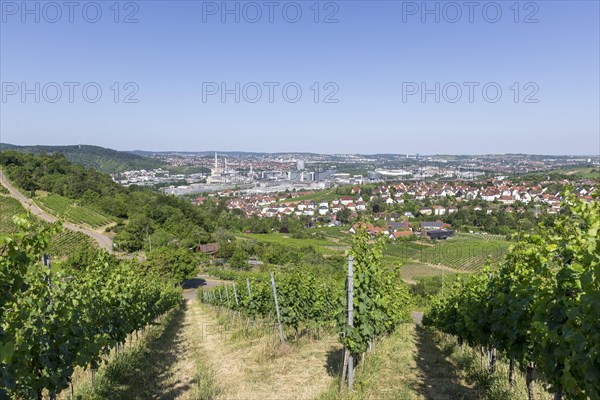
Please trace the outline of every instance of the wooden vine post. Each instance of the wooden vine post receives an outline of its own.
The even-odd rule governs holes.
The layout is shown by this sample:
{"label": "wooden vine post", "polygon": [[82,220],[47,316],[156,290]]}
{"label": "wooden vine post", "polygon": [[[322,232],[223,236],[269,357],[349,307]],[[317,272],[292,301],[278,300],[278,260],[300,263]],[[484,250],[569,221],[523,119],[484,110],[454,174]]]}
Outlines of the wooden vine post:
{"label": "wooden vine post", "polygon": [[[354,268],[353,263],[354,260],[351,254],[348,259],[348,313],[348,323],[349,327],[353,328],[354,315],[353,304],[353,294],[354,290],[353,271]],[[354,357],[351,351],[347,349],[348,355],[348,365],[347,369],[348,379],[348,389],[352,390],[353,386],[354,376]]]}
{"label": "wooden vine post", "polygon": [[[247,284],[247,288],[248,292],[249,302],[251,302],[252,296],[250,281],[250,279],[248,278],[246,278]],[[257,316],[253,315],[254,327],[256,327],[256,317]]]}
{"label": "wooden vine post", "polygon": [[533,375],[534,370],[534,366],[533,362],[529,362],[527,365],[526,370],[526,385],[527,389],[528,397],[529,400],[535,400],[535,392],[533,384],[534,380]]}
{"label": "wooden vine post", "polygon": [[275,305],[278,322],[279,330],[280,342],[283,343],[284,341],[283,329],[282,328],[281,319],[278,301],[275,281],[273,272],[272,274],[271,272],[271,280],[273,291]]}
{"label": "wooden vine post", "polygon": [[[348,389],[352,391],[354,376],[354,358],[350,349],[345,346],[344,349],[344,355],[342,367],[342,375],[340,381],[340,394],[343,395],[346,383],[346,378],[347,376]],[[348,258],[348,269],[347,292],[347,296],[348,318],[347,325],[352,328],[354,324],[353,300],[354,284],[353,276],[354,264],[354,259],[351,254]]]}
{"label": "wooden vine post", "polygon": [[509,363],[509,375],[508,379],[509,383],[509,390],[513,391],[515,384],[515,359],[511,356]]}
{"label": "wooden vine post", "polygon": [[[47,282],[49,297],[50,308],[52,311],[53,307],[52,286],[51,275],[51,256],[48,254],[43,253],[43,264],[48,268],[47,277]],[[50,400],[56,400],[56,391],[51,391],[49,395]],[[52,326],[50,329],[52,330]],[[53,311],[50,312],[53,313]]]}
{"label": "wooden vine post", "polygon": [[239,307],[239,303],[238,299],[237,294],[235,283],[235,281],[233,281],[233,289],[235,301],[236,302],[236,306],[238,309],[238,319],[241,325],[241,312]]}
{"label": "wooden vine post", "polygon": [[228,292],[228,288],[227,285],[225,285],[226,295],[228,309],[230,316],[230,318],[232,318],[232,314],[230,300]]}

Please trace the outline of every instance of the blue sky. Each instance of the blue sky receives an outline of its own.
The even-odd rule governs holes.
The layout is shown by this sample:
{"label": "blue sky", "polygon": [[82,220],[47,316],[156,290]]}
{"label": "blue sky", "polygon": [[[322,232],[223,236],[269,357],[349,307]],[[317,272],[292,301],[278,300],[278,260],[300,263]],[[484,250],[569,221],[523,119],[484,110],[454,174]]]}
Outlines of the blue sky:
{"label": "blue sky", "polygon": [[[72,11],[60,3],[27,1],[28,13],[21,2],[1,1],[0,63],[2,87],[0,141],[18,144],[93,144],[124,150],[180,150],[307,151],[327,153],[436,153],[469,154],[485,153],[596,154],[600,153],[599,1],[478,2],[470,16],[469,2],[337,1],[258,2],[146,1],[118,3],[118,16],[113,2],[75,2]],[[222,99],[222,88],[231,91]],[[72,103],[69,98],[69,86],[73,91]],[[82,90],[87,83],[87,99]]]}

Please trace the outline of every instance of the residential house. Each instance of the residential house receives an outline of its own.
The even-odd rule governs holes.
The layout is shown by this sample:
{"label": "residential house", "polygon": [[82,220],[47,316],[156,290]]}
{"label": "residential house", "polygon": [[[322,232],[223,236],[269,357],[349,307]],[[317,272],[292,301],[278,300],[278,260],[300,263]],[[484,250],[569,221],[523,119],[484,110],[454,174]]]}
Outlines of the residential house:
{"label": "residential house", "polygon": [[427,231],[427,236],[431,238],[432,239],[441,240],[445,240],[449,237],[450,237],[454,235],[454,231],[450,230],[442,229],[444,230],[433,230]]}
{"label": "residential house", "polygon": [[439,230],[449,228],[452,226],[448,224],[441,221],[422,221],[420,225],[422,230]]}
{"label": "residential house", "polygon": [[389,235],[389,233],[386,229],[379,227],[373,225],[373,224],[361,222],[357,222],[359,223],[355,223],[350,229],[349,232],[353,234],[355,234],[361,227],[365,229],[371,236],[375,236],[381,234]]}
{"label": "residential house", "polygon": [[432,207],[434,215],[438,216],[443,215],[447,212],[446,211],[445,207],[444,207],[440,205],[436,205]]}
{"label": "residential house", "polygon": [[353,203],[354,200],[353,197],[341,197],[340,201],[342,205],[347,206],[348,206],[349,203]]}
{"label": "residential house", "polygon": [[366,211],[367,205],[367,203],[361,200],[358,200],[355,204],[356,208],[356,212],[357,211],[361,212]]}
{"label": "residential house", "polygon": [[513,197],[509,195],[502,195],[499,199],[500,203],[504,204],[505,205],[509,205],[514,204],[514,200],[515,201]]}

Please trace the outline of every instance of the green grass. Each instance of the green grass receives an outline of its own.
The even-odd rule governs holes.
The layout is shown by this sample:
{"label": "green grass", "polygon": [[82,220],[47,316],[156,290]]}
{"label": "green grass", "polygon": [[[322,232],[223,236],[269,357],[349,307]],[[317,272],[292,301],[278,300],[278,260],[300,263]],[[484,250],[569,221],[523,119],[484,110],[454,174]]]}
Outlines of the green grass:
{"label": "green grass", "polygon": [[587,179],[596,180],[600,181],[600,168],[596,167],[588,166],[590,167],[578,167],[564,168],[556,169],[548,171],[544,171],[544,173],[557,173],[579,178],[582,179]]}
{"label": "green grass", "polygon": [[[458,349],[455,338],[414,324],[403,324],[394,333],[377,341],[374,352],[366,354],[364,365],[361,361],[356,368],[354,389],[352,393],[345,392],[344,396],[339,396],[339,378],[326,392],[321,395],[320,400],[350,399],[355,400],[369,399],[412,400],[437,399],[455,399],[472,400],[489,399],[500,400],[527,399],[523,372],[516,370],[515,391],[510,391],[508,385],[508,364],[506,359],[500,355],[497,364],[497,371],[493,374],[489,374],[484,360],[483,364],[478,350],[465,345],[462,351]],[[552,398],[539,382],[535,382],[534,387],[536,398],[545,400]]]}
{"label": "green grass", "polygon": [[[441,350],[432,334],[410,323],[401,325],[393,334],[376,342],[374,351],[366,354],[364,364],[360,361],[356,369],[354,389],[350,394],[347,390],[342,399],[360,400],[365,399],[413,400],[422,399],[478,399],[483,398],[479,389],[467,384],[457,373],[456,369]],[[339,381],[321,396],[321,400],[339,399]]]}
{"label": "green grass", "polygon": [[415,261],[421,263],[443,265],[456,270],[468,272],[476,271],[485,266],[488,257],[494,262],[498,262],[506,255],[509,245],[508,241],[494,237],[490,237],[483,235],[465,235],[456,236],[443,241],[435,242],[431,244],[422,244],[418,242],[399,242],[396,244],[390,244],[385,251],[385,255],[399,258],[401,260],[406,260]]}
{"label": "green grass", "polygon": [[[489,256],[493,262],[501,261],[508,251],[509,242],[497,236],[460,234],[444,241],[433,242],[407,241],[389,242],[384,252],[383,262],[389,265],[395,265],[402,264],[401,274],[404,279],[411,281],[420,276],[442,275],[442,266],[448,268],[447,273],[456,271],[465,272],[474,272],[484,267]],[[239,238],[284,245],[299,249],[312,245],[317,251],[323,254],[342,254],[351,249],[352,235],[347,233],[347,227],[326,227],[307,230],[311,237],[298,239],[289,234],[272,233],[268,234],[237,234]]]}
{"label": "green grass", "polygon": [[[400,268],[400,275],[402,279],[409,281],[414,281],[418,278],[423,277],[438,276],[442,276],[442,269],[438,268],[425,264],[416,263],[412,263],[406,262]],[[452,273],[446,272],[445,275],[449,276]]]}
{"label": "green grass", "polygon": [[95,228],[107,225],[115,221],[114,220],[99,212],[94,210],[89,207],[79,205],[73,200],[57,195],[48,195],[46,196],[38,197],[35,202],[56,216],[77,224],[85,224]]}
{"label": "green grass", "polygon": [[547,170],[543,170],[519,174],[519,177],[524,180],[547,180],[549,176],[550,179],[556,182],[560,181],[562,179],[567,179],[571,180],[578,179],[588,179],[593,181],[600,182],[600,168],[590,165],[582,166],[561,167]]}
{"label": "green grass", "polygon": [[352,236],[348,232],[352,225],[346,225],[348,226],[330,227],[320,227],[314,229],[317,234],[321,234],[327,239],[331,241],[338,242],[343,242],[347,244],[352,244]]}
{"label": "green grass", "polygon": [[[500,261],[506,255],[510,243],[499,236],[483,235],[460,234],[443,241],[428,241],[424,242],[418,241],[407,241],[389,242],[384,252],[384,261],[393,264],[402,263],[408,265],[418,265],[420,271],[425,271],[422,276],[429,276],[428,272],[440,271],[440,269],[426,268],[425,264],[443,265],[452,269],[467,272],[476,271],[483,267],[489,257],[495,262]],[[348,249],[352,242],[352,235],[347,233],[348,227],[326,227],[315,229],[326,241],[321,244],[322,248],[328,246],[327,241],[335,243],[342,248]]]}
{"label": "green grass", "polygon": [[319,252],[324,254],[341,253],[349,249],[349,246],[343,243],[337,243],[326,239],[314,238],[306,238],[298,239],[294,238],[289,234],[270,233],[268,234],[238,234],[237,237],[239,238],[255,240],[259,242],[278,244],[289,246],[297,249],[301,249],[307,246],[313,246]]}
{"label": "green grass", "polygon": [[336,193],[335,189],[325,189],[327,190],[322,190],[302,195],[289,199],[286,198],[279,201],[278,203],[284,203],[304,201],[316,201],[314,202],[323,201],[332,201],[343,196]]}
{"label": "green grass", "polygon": [[[392,264],[403,263],[405,270],[412,270],[419,273],[411,273],[405,278],[410,279],[415,276],[429,276],[441,273],[441,265],[458,271],[469,272],[477,271],[486,264],[488,257],[494,262],[502,260],[507,253],[510,243],[499,236],[483,235],[460,234],[443,241],[407,241],[389,242],[384,251],[384,262]],[[327,239],[345,248],[350,248],[353,236],[347,233],[348,227],[333,227],[331,228],[318,228],[319,233]],[[440,268],[433,268],[425,264],[439,264]]]}

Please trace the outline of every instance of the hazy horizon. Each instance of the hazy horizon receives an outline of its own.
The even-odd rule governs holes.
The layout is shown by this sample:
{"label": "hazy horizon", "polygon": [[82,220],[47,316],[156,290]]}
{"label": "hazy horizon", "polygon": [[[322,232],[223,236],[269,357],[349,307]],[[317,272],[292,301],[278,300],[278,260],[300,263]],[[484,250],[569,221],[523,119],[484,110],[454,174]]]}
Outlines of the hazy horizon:
{"label": "hazy horizon", "polygon": [[0,71],[2,80],[0,141],[11,143],[88,143],[118,149],[151,149],[155,151],[237,148],[241,151],[259,152],[484,154],[600,154],[600,3],[595,1],[503,2],[449,2],[372,1],[276,2],[272,9],[259,2],[154,1],[105,3],[73,2],[73,10],[59,2],[2,2]]}
{"label": "hazy horizon", "polygon": [[359,155],[366,156],[389,155],[409,156],[413,157],[417,154],[424,157],[431,156],[504,156],[514,156],[518,155],[533,156],[566,157],[579,157],[592,158],[592,160],[600,160],[600,154],[560,154],[532,153],[426,153],[407,153],[403,152],[391,153],[387,152],[373,153],[362,153],[358,152],[350,153],[341,153],[305,151],[259,151],[237,150],[211,149],[164,150],[144,149],[139,148],[133,149],[119,148],[88,143],[67,144],[29,143],[16,143],[0,142],[3,145],[11,145],[27,147],[32,146],[54,146],[58,147],[63,146],[94,146],[124,152],[132,153],[136,152],[155,153],[228,153],[269,154],[291,154],[295,153],[302,154],[329,155]]}

